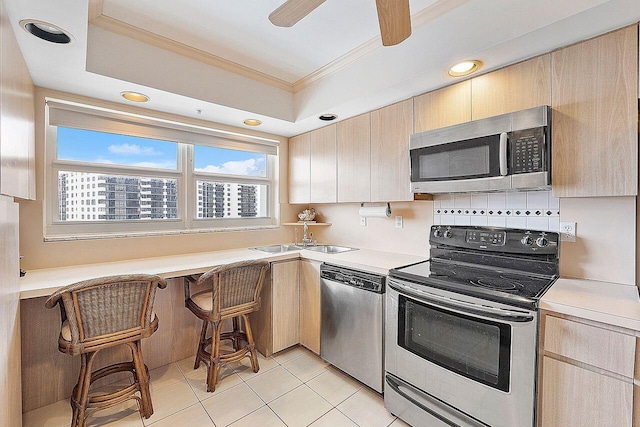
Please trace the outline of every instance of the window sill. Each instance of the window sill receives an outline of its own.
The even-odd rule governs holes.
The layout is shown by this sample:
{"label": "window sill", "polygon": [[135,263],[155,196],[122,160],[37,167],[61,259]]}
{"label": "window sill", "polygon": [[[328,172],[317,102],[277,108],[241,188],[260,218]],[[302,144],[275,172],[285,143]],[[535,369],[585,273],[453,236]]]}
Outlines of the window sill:
{"label": "window sill", "polygon": [[236,232],[260,230],[269,230],[281,228],[279,225],[259,225],[254,226],[242,226],[207,229],[175,230],[152,231],[136,232],[120,232],[96,234],[66,235],[44,236],[44,242],[76,241],[87,240],[114,239],[121,238],[132,238],[179,235],[204,234],[227,232]]}

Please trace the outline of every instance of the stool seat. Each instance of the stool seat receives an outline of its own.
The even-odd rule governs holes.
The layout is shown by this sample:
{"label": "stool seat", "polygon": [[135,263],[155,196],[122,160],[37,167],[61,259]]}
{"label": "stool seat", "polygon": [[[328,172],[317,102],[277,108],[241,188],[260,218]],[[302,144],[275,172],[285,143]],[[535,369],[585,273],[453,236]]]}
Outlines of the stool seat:
{"label": "stool seat", "polygon": [[[253,371],[258,372],[259,366],[249,319],[247,313],[259,310],[261,300],[260,293],[269,268],[269,261],[244,261],[213,268],[196,279],[188,278],[185,282],[185,306],[203,321],[199,343],[193,369],[199,368],[201,362],[207,364],[207,392],[214,392],[219,376],[220,367],[225,364],[240,360],[246,357],[250,358]],[[219,343],[224,340],[231,340],[235,351],[221,353]],[[222,322],[227,319],[232,319],[233,331],[222,332]],[[200,291],[191,295],[191,285],[197,287]],[[209,326],[212,334],[207,337]]]}
{"label": "stool seat", "polygon": [[[98,411],[106,409],[132,399],[138,401],[140,414],[147,419],[154,413],[150,395],[148,370],[143,360],[141,348],[141,340],[152,335],[158,329],[158,319],[153,310],[156,288],[166,288],[166,282],[158,276],[150,275],[124,275],[106,277],[75,283],[59,290],[46,300],[45,306],[50,309],[59,304],[61,315],[61,327],[58,343],[59,350],[72,356],[81,355],[81,367],[78,381],[73,390],[70,403],[73,411],[71,426],[86,427],[87,419]],[[133,377],[133,383],[112,392],[93,396],[89,394],[91,385],[97,380],[121,372],[130,372]],[[131,349],[132,361],[112,364],[93,371],[93,365],[99,350],[124,344]]]}

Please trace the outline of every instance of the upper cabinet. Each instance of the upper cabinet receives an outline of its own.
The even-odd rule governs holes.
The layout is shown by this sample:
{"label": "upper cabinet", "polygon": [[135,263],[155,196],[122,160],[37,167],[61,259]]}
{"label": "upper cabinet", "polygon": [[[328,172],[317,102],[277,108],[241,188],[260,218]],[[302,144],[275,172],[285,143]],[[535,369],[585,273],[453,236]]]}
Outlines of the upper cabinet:
{"label": "upper cabinet", "polygon": [[289,140],[289,203],[333,203],[337,201],[336,166],[336,125],[333,125],[294,137]]}
{"label": "upper cabinet", "polygon": [[306,133],[289,139],[289,203],[310,203],[310,134]]}
{"label": "upper cabinet", "polygon": [[35,199],[35,162],[34,87],[25,62],[20,51],[14,33],[3,8],[0,15],[0,50],[1,54],[0,67],[0,194],[26,199]]}
{"label": "upper cabinet", "polygon": [[632,26],[553,52],[551,58],[553,96],[552,155],[552,188],[554,197],[621,196],[637,196],[638,167],[638,26]]}
{"label": "upper cabinet", "polygon": [[310,203],[335,203],[337,199],[336,146],[336,126],[335,124],[310,132]]}
{"label": "upper cabinet", "polygon": [[470,121],[471,119],[471,81],[467,80],[459,83],[418,96],[414,98],[414,120],[415,132],[417,133]]}
{"label": "upper cabinet", "polygon": [[371,129],[370,113],[366,113],[337,123],[337,193],[338,202],[368,202],[371,198],[371,168],[370,161],[371,147],[370,143]]}
{"label": "upper cabinet", "polygon": [[413,200],[413,195],[410,190],[410,175],[409,138],[413,130],[413,103],[412,98],[372,112],[371,117],[371,202],[407,201]]}
{"label": "upper cabinet", "polygon": [[478,77],[471,79],[471,97],[472,119],[475,120],[544,105],[551,105],[551,77],[550,54],[545,54]]}

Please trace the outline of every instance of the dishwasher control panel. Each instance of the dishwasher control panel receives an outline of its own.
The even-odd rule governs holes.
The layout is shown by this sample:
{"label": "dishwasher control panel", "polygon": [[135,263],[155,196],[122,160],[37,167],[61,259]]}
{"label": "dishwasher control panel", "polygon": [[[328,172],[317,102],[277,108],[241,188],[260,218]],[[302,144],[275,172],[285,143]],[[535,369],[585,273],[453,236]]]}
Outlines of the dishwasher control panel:
{"label": "dishwasher control panel", "polygon": [[322,264],[320,269],[321,279],[329,280],[335,282],[373,292],[380,293],[385,293],[385,282],[386,276],[329,264]]}

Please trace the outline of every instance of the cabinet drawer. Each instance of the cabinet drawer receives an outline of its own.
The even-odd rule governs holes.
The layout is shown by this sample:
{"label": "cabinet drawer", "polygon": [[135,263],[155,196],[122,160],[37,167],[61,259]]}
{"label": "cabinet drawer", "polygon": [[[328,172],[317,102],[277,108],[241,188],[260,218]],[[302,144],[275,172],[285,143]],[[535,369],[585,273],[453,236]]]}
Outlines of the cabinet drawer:
{"label": "cabinet drawer", "polygon": [[546,321],[544,339],[544,350],[565,357],[632,378],[634,373],[635,343],[635,338],[632,336],[552,316],[546,316]]}

